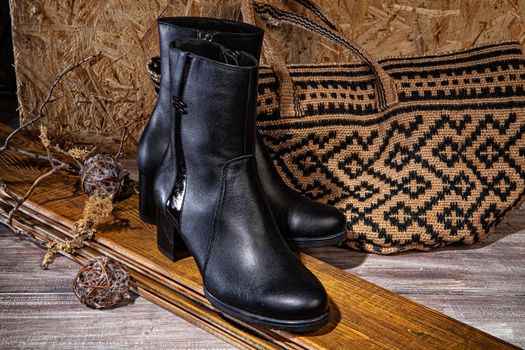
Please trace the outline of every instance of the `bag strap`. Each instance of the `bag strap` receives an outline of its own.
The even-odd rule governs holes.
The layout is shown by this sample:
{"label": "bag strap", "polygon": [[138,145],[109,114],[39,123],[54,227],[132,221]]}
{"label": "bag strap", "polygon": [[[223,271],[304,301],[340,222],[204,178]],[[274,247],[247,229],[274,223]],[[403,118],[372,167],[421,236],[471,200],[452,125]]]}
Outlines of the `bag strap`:
{"label": "bag strap", "polygon": [[[269,34],[264,36],[262,52],[266,61],[273,69],[277,77],[279,86],[279,105],[281,118],[293,118],[302,114],[299,105],[299,101],[296,96],[292,80],[288,71],[284,58],[278,54],[276,48],[277,46],[273,39]],[[244,22],[252,25],[256,25],[255,20],[255,14],[253,0],[241,0],[241,11]],[[266,29],[264,24],[262,29]]]}
{"label": "bag strap", "polygon": [[[378,101],[378,109],[382,111],[397,103],[398,99],[395,83],[374,58],[367,53],[364,49],[344,37],[338,32],[320,25],[312,21],[305,17],[279,9],[271,5],[254,0],[253,3],[253,10],[263,18],[271,23],[275,23],[284,22],[314,33],[331,41],[348,50],[361,61],[366,64],[371,68],[376,80],[376,90]],[[305,2],[308,9],[315,8],[315,12],[326,24],[331,23],[317,7],[309,0],[294,0],[303,5]],[[332,23],[331,27],[336,27]]]}
{"label": "bag strap", "polygon": [[322,11],[318,5],[315,0],[293,0],[297,3],[308,9],[313,13],[324,23],[329,27],[334,30],[337,31],[341,31],[339,27],[335,24],[335,22],[328,18],[326,14]]}

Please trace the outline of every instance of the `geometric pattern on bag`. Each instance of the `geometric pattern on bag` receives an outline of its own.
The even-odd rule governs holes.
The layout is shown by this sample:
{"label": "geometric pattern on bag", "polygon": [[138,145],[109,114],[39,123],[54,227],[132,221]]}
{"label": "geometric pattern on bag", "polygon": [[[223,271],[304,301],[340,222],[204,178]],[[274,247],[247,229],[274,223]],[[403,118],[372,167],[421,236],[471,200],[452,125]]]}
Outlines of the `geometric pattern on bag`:
{"label": "geometric pattern on bag", "polygon": [[280,174],[288,185],[312,199],[333,205],[344,211],[348,219],[348,247],[384,254],[414,249],[427,250],[455,242],[472,243],[486,236],[509,210],[520,205],[525,198],[525,61],[518,42],[505,42],[471,48],[452,53],[414,57],[401,57],[379,60],[379,64],[397,83],[399,104],[380,113],[375,106],[375,80],[368,66],[362,64],[292,65],[288,68],[303,116],[295,118],[280,118],[278,82],[272,68],[260,67],[258,105],[258,127]]}

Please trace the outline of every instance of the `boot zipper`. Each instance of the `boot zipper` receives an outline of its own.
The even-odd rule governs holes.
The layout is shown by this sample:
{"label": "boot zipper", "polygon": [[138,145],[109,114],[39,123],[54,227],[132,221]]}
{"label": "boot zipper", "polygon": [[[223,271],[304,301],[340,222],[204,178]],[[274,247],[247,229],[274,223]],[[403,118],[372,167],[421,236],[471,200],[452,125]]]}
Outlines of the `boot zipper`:
{"label": "boot zipper", "polygon": [[180,216],[186,188],[186,166],[184,156],[184,151],[182,146],[181,133],[182,116],[187,114],[186,108],[186,104],[182,101],[185,87],[191,63],[191,55],[186,55],[184,59],[184,64],[178,94],[172,96],[173,102],[173,106],[175,111],[174,126],[175,128],[174,149],[176,164],[176,169],[175,180],[167,206],[169,212],[176,220],[180,220]]}
{"label": "boot zipper", "polygon": [[217,33],[215,32],[198,32],[198,38],[203,40],[212,42],[214,39]]}
{"label": "boot zipper", "polygon": [[[202,31],[198,32],[198,38],[206,41],[213,42],[217,33],[218,32],[200,32]],[[226,50],[231,55],[236,65],[238,65],[238,60],[240,53],[239,51]]]}

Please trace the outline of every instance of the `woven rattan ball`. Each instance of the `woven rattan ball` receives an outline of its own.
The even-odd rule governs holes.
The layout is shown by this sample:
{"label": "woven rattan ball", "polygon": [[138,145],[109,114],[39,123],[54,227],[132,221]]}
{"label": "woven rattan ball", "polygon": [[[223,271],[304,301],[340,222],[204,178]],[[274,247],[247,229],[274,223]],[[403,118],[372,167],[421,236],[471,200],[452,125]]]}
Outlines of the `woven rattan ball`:
{"label": "woven rattan ball", "polygon": [[160,88],[160,57],[152,57],[151,60],[148,64],[147,68],[150,75],[150,79],[152,80],[155,90],[156,93],[158,93]]}
{"label": "woven rattan ball", "polygon": [[80,173],[81,181],[81,187],[84,192],[89,195],[97,195],[103,197],[109,197],[113,200],[119,198],[125,190],[125,186],[129,178],[129,174],[115,158],[106,154],[97,154],[87,160],[86,161]]}
{"label": "woven rattan ball", "polygon": [[100,256],[86,262],[79,270],[73,283],[73,289],[75,294],[81,302],[90,307],[98,309],[105,309],[117,306],[129,296],[129,274],[125,268],[120,264],[104,256]]}

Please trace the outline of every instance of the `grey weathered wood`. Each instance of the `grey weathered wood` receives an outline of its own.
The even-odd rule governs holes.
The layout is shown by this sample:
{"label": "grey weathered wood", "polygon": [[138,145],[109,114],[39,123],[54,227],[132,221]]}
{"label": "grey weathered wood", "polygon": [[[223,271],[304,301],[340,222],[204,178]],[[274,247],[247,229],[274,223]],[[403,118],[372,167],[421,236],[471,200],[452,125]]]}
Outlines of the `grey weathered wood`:
{"label": "grey weathered wood", "polygon": [[80,303],[71,290],[71,284],[79,265],[60,255],[47,271],[41,270],[39,265],[45,251],[28,241],[19,239],[4,226],[0,225],[0,349],[20,348],[43,349],[76,349],[80,348],[113,349],[134,349],[138,348],[159,349],[192,349],[231,349],[230,345],[191,324],[143,298],[134,297],[131,303],[123,307],[105,311],[89,309]]}
{"label": "grey weathered wood", "polygon": [[334,247],[321,248],[308,250],[309,254],[388,289],[432,308],[518,346],[525,347],[525,210],[515,210],[495,229],[495,234],[486,240],[473,245],[455,245],[429,252],[410,252],[394,255],[376,255],[353,251],[349,251]]}
{"label": "grey weathered wood", "polygon": [[[102,311],[88,309],[80,304],[71,292],[70,285],[78,265],[60,256],[47,272],[40,270],[39,265],[44,252],[29,242],[18,239],[4,227],[0,226],[0,348],[26,347],[33,348],[74,348],[78,347],[105,348],[230,348],[227,344],[142,298],[136,298],[132,304],[119,309]],[[373,255],[334,247],[312,249],[307,252],[316,257],[462,321],[521,347],[525,347],[525,210],[517,210],[496,228],[496,234],[486,241],[471,246],[457,245],[430,252],[412,252],[388,256]],[[127,167],[134,170],[134,161],[127,161]],[[136,177],[136,172],[132,170],[132,177]]]}

